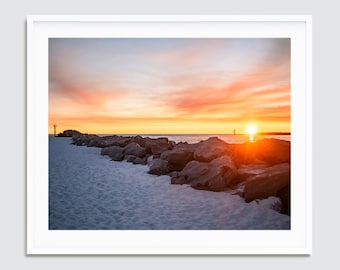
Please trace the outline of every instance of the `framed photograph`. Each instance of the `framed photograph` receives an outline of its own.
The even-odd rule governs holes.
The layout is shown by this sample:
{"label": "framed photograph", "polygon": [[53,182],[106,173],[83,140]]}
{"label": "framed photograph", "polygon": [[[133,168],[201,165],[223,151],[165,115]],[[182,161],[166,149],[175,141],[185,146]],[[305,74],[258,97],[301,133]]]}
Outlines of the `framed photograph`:
{"label": "framed photograph", "polygon": [[311,254],[312,246],[312,22],[311,16],[241,15],[234,16],[196,15],[39,16],[29,15],[27,19],[27,254]]}

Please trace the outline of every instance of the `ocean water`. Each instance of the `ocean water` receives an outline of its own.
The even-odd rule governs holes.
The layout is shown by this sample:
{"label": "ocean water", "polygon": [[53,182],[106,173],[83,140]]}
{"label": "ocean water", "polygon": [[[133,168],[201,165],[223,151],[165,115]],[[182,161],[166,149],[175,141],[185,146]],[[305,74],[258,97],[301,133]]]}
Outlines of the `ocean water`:
{"label": "ocean water", "polygon": [[196,190],[186,185],[171,185],[169,176],[155,176],[147,173],[148,169],[147,165],[135,165],[125,162],[113,162],[106,156],[101,156],[98,148],[81,147],[72,145],[70,138],[57,138],[50,135],[49,140],[49,230],[236,230],[267,230],[274,229],[285,230],[290,229],[290,217],[280,214],[271,208],[278,203],[278,198],[272,197],[264,200],[247,203],[238,195],[233,195],[231,191],[219,192]]}
{"label": "ocean water", "polygon": [[[238,144],[248,142],[252,142],[267,138],[274,138],[282,140],[290,141],[291,137],[290,135],[254,135],[254,136],[243,134],[239,134],[233,135],[235,134],[144,134],[140,136],[154,138],[166,137],[170,140],[174,141],[177,143],[181,142],[196,143],[209,138],[210,137],[217,137],[224,141],[228,143],[234,144]],[[122,136],[135,136],[139,134],[122,134]],[[107,136],[113,134],[102,134],[99,136]]]}

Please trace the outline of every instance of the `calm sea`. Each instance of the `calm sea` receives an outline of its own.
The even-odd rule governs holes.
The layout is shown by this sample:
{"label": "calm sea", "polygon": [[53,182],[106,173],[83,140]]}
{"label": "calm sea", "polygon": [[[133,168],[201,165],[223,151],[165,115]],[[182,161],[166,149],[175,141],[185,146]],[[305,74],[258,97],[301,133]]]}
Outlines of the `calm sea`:
{"label": "calm sea", "polygon": [[[268,138],[274,138],[283,140],[290,141],[291,137],[290,135],[255,135],[253,136],[241,134],[232,135],[234,134],[139,134],[144,137],[157,138],[166,137],[170,140],[174,141],[177,143],[181,142],[196,143],[207,139],[211,137],[217,137],[224,141],[228,143],[234,143],[232,144],[238,143],[253,142],[261,139]],[[119,134],[122,136],[135,136],[138,134]],[[113,134],[102,134],[99,136],[107,136]]]}

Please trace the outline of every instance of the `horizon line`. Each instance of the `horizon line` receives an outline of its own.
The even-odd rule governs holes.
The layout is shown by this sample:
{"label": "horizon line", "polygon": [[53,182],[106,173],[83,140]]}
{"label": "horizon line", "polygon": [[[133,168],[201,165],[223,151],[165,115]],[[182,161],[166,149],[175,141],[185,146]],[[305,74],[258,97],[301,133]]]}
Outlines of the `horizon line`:
{"label": "horizon line", "polygon": [[[82,134],[93,135],[248,135],[246,136],[250,135],[246,133],[235,133],[237,134],[229,133],[92,133],[82,132],[78,131]],[[291,135],[291,132],[258,132],[253,135]],[[63,131],[58,133],[57,134],[57,135],[62,133],[67,130],[73,130],[71,129],[67,129]],[[48,135],[55,135],[52,133],[48,133]]]}

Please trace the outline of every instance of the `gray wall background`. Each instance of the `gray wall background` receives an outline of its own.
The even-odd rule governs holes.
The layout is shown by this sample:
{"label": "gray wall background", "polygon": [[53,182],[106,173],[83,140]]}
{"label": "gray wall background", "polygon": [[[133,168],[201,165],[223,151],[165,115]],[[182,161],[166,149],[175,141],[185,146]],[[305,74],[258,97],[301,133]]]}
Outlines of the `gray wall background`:
{"label": "gray wall background", "polygon": [[[339,39],[338,29],[340,25],[339,6],[336,1],[325,0],[321,1],[293,0],[276,1],[270,0],[237,0],[233,1],[219,0],[198,1],[192,0],[176,0],[166,1],[148,0],[134,1],[98,0],[94,1],[70,0],[47,1],[41,0],[31,0],[25,1],[14,0],[0,2],[1,21],[0,78],[1,103],[0,110],[1,173],[0,220],[0,268],[5,269],[80,269],[84,270],[91,269],[213,269],[321,269],[325,266],[330,269],[337,269],[339,265],[337,248],[339,239],[339,214],[337,196],[339,188],[339,176],[331,169],[339,166],[339,145],[337,141],[339,106],[338,102],[339,94]],[[26,109],[25,105],[26,39],[25,23],[27,14],[313,14],[313,172],[313,256],[307,256],[25,256],[25,119]]]}

